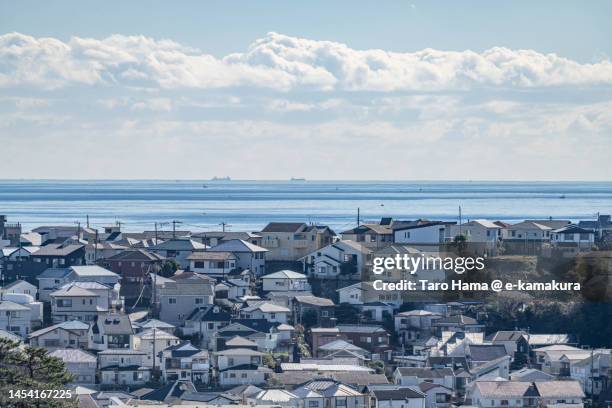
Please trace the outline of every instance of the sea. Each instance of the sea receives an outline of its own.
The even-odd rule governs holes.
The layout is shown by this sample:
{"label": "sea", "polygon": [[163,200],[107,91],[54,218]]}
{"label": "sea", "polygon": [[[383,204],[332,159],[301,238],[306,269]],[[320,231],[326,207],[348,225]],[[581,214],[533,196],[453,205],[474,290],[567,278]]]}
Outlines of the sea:
{"label": "sea", "polygon": [[356,225],[359,212],[361,222],[376,221],[383,217],[408,220],[421,218],[435,220],[458,221],[460,209],[463,222],[479,218],[516,222],[526,219],[568,219],[573,221],[595,219],[598,213],[612,214],[612,182],[519,182],[467,181],[312,181],[308,180],[264,181],[222,180],[77,180],[0,180],[0,214],[6,215],[9,222],[20,222],[26,231],[44,225],[85,225],[88,218],[90,226],[100,228],[120,222],[124,231],[154,230],[154,223],[161,223],[160,229],[170,230],[172,221],[179,221],[177,229],[195,231],[221,231],[224,223],[226,231],[258,231],[270,221],[295,221],[329,226],[338,233]]}

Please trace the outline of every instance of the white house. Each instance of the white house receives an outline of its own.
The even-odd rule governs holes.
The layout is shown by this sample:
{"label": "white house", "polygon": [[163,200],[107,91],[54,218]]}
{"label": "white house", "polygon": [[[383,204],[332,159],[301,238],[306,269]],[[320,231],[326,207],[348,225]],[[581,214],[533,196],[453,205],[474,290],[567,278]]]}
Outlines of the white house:
{"label": "white house", "polygon": [[200,252],[195,252],[188,256],[187,259],[190,263],[189,269],[194,272],[201,273],[209,276],[225,278],[229,272],[235,269],[237,264],[237,257],[233,253],[220,251],[219,252],[199,251]]}
{"label": "white house", "polygon": [[449,388],[454,388],[454,373],[452,368],[445,367],[443,368],[436,368],[426,367],[422,368],[412,367],[397,367],[393,374],[393,379],[395,384],[409,386],[418,385],[423,382],[430,382],[436,384],[442,385]]}
{"label": "white house", "polygon": [[50,353],[49,356],[61,359],[62,360],[66,368],[73,376],[72,384],[81,384],[88,385],[95,384],[96,380],[97,357],[89,353],[79,349],[71,348],[66,349],[58,349]]}
{"label": "white house", "polygon": [[27,307],[11,301],[6,300],[4,301],[0,301],[0,329],[16,334],[24,338],[31,332],[31,310]]}
{"label": "white house", "polygon": [[[148,367],[161,367],[162,361],[161,351],[169,347],[174,346],[180,343],[180,339],[172,334],[160,329],[149,329],[142,332],[134,334],[131,338],[132,343],[130,348],[134,350],[145,352],[145,357],[143,360],[142,365]],[[154,353],[156,356],[155,360],[153,357]]]}
{"label": "white house", "polygon": [[264,301],[257,301],[250,305],[240,310],[240,317],[248,319],[264,319],[270,322],[279,323],[287,323],[291,310],[287,307]]}
{"label": "white house", "polygon": [[80,348],[84,349],[88,348],[89,324],[76,320],[72,320],[46,327],[30,333],[28,337],[30,345],[34,347],[43,347],[50,351],[65,348]]}
{"label": "white house", "polygon": [[98,353],[98,360],[100,372],[100,383],[104,385],[142,385],[151,379],[151,369],[145,363],[147,353],[141,351],[129,349],[108,349]]}
{"label": "white house", "polygon": [[373,405],[372,403],[371,407],[376,408],[426,408],[426,395],[423,393],[414,389],[406,387],[400,387],[388,388],[386,387],[382,389],[375,389],[371,392]]}
{"label": "white house", "polygon": [[6,285],[0,289],[0,300],[3,300],[3,294],[22,294],[31,295],[36,300],[38,290],[37,287],[26,281],[22,280],[17,280]]}
{"label": "white house", "polygon": [[584,250],[591,251],[595,242],[595,233],[593,230],[582,228],[573,224],[571,224],[552,231],[551,242],[553,246],[561,249],[579,252],[579,251]]}
{"label": "white house", "polygon": [[234,348],[213,353],[214,366],[217,371],[217,377],[220,385],[224,387],[227,386],[247,384],[264,384],[268,375],[272,372],[269,368],[262,366],[264,353],[250,349],[242,348]]}
{"label": "white house", "polygon": [[216,253],[231,253],[235,258],[235,267],[239,269],[252,271],[257,276],[264,274],[267,249],[240,239],[230,239],[232,240],[225,241],[214,247],[207,250],[207,252]]}
{"label": "white house", "polygon": [[431,221],[423,221],[403,226],[401,224],[393,229],[394,243],[408,244],[417,249],[424,251],[438,250],[440,245],[445,243],[452,242],[453,236],[451,232],[452,226],[456,224],[455,222]]}
{"label": "white house", "polygon": [[284,270],[262,276],[263,288],[264,291],[274,291],[278,292],[283,291],[309,291],[310,289],[306,275],[296,272],[288,270]]}
{"label": "white house", "polygon": [[51,313],[53,321],[57,323],[75,319],[87,322],[93,322],[99,314],[109,312],[108,298],[99,295],[98,293],[82,288],[75,284],[68,284],[67,286],[55,291],[50,294],[51,302]]}
{"label": "white house", "polygon": [[367,262],[370,258],[372,250],[363,244],[349,240],[341,240],[326,246],[308,254],[298,260],[302,262],[304,270],[309,276],[314,276],[320,279],[335,278],[340,275],[347,276],[361,274],[363,271]]}
{"label": "white house", "polygon": [[362,281],[336,290],[338,293],[339,299],[339,303],[347,303],[355,305],[359,305],[364,303],[363,296],[364,289]]}

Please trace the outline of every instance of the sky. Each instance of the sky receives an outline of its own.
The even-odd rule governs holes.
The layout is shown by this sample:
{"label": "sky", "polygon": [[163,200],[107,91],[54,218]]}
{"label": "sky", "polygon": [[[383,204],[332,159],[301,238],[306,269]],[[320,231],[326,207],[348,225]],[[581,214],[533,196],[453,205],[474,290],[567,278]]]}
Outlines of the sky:
{"label": "sky", "polygon": [[203,179],[218,176],[246,179],[286,179],[292,177],[347,180],[609,180],[612,173],[612,24],[612,2],[517,1],[509,2],[472,1],[292,2],[114,2],[1,2],[0,7],[0,178],[119,179]]}

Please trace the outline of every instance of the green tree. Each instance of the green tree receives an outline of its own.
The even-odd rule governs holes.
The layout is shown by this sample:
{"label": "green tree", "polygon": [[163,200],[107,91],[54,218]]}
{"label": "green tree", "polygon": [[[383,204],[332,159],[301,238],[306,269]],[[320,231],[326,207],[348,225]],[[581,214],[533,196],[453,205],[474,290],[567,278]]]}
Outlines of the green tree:
{"label": "green tree", "polygon": [[263,357],[263,365],[267,366],[268,368],[273,369],[276,367],[276,361],[272,355],[273,354],[265,354]]}
{"label": "green tree", "polygon": [[73,379],[72,375],[67,371],[63,362],[59,359],[49,356],[47,350],[40,348],[26,347],[21,349],[18,342],[0,338],[0,406],[4,408],[26,408],[30,407],[61,408],[70,408],[77,407],[76,398],[60,399],[47,398],[43,399],[10,399],[10,389],[14,392],[18,390],[40,392],[48,390],[61,390],[66,389],[66,385]]}
{"label": "green tree", "polygon": [[348,303],[341,303],[336,307],[335,314],[336,319],[337,317],[337,322],[341,324],[353,324],[359,322],[359,310],[354,306]]}
{"label": "green tree", "polygon": [[167,277],[174,275],[174,274],[180,267],[180,265],[175,260],[171,259],[169,259],[164,262],[160,271],[160,276]]}

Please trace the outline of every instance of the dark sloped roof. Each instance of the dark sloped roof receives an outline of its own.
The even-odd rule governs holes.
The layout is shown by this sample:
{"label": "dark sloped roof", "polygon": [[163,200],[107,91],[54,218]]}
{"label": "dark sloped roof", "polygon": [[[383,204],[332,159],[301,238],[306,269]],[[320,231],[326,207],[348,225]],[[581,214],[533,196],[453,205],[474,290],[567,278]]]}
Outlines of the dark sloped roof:
{"label": "dark sloped roof", "polygon": [[267,226],[262,229],[262,232],[298,232],[302,228],[306,226],[306,223],[294,222],[270,222]]}
{"label": "dark sloped roof", "polygon": [[408,398],[415,399],[422,399],[426,397],[426,395],[420,392],[418,392],[409,388],[398,388],[400,389],[382,390],[374,390],[373,393],[378,400],[403,400]]}
{"label": "dark sloped roof", "polygon": [[486,345],[470,344],[469,346],[470,356],[473,361],[491,361],[496,359],[507,355],[506,350],[504,345]]}

